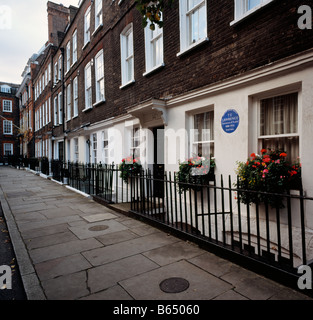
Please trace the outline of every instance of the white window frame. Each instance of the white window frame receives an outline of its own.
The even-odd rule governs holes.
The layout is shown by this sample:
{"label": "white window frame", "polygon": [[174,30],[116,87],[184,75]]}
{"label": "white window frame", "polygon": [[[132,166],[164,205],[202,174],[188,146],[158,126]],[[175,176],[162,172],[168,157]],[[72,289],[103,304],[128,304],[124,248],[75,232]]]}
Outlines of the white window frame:
{"label": "white window frame", "polygon": [[[3,100],[3,112],[8,112],[12,113],[12,101],[10,100]],[[8,104],[8,105],[5,104],[9,103]],[[8,109],[5,108],[8,107]]]}
{"label": "white window frame", "polygon": [[133,127],[131,133],[131,138],[130,153],[131,157],[137,158],[140,157],[140,147],[141,143],[140,132],[140,127],[136,126],[137,127]]}
{"label": "white window frame", "polygon": [[85,77],[85,109],[83,110],[88,110],[92,108],[92,77],[91,62],[89,62],[86,66],[84,71]]}
{"label": "white window frame", "polygon": [[[298,140],[298,149],[300,149],[300,131],[299,124],[300,126],[299,117],[299,92],[297,91],[294,91],[290,92],[272,95],[267,97],[263,97],[258,100],[258,134],[257,138],[258,150],[261,150],[263,147],[263,141],[288,139],[289,140],[294,139]],[[290,95],[291,94],[297,94],[297,114],[296,121],[297,128],[296,132],[280,133],[274,133],[270,135],[262,135],[261,132],[261,101],[269,99],[282,97]],[[272,110],[273,112],[273,124],[275,120],[274,110]],[[288,157],[290,156],[289,151],[291,150],[283,150],[287,152]],[[293,162],[297,160],[298,159],[288,159]],[[296,155],[300,157],[300,154]]]}
{"label": "white window frame", "polygon": [[102,131],[102,159],[104,164],[109,164],[109,135],[108,130],[107,128]]}
{"label": "white window frame", "polygon": [[68,84],[67,88],[66,89],[66,95],[67,111],[67,121],[71,120],[72,109],[71,111],[72,103],[71,88],[71,84]]}
{"label": "white window frame", "polygon": [[58,118],[58,98],[57,95],[54,99],[54,126],[58,126],[59,125]]}
{"label": "white window frame", "polygon": [[67,71],[65,72],[69,72],[71,65],[71,41],[68,41],[68,42],[66,46],[66,69]]}
{"label": "white window frame", "polygon": [[73,59],[72,64],[74,64],[77,60],[77,52],[78,54],[77,47],[78,47],[77,44],[77,29],[76,29],[73,34],[72,37],[72,61]]}
{"label": "white window frame", "polygon": [[260,0],[260,4],[256,5],[251,8],[249,8],[249,1],[251,0],[234,0],[234,6],[235,10],[234,15],[234,20],[229,25],[233,25],[240,21],[244,19],[261,8],[275,0]]}
{"label": "white window frame", "polygon": [[90,41],[90,27],[91,7],[89,6],[86,11],[84,17],[84,45],[83,49]]}
{"label": "white window frame", "polygon": [[95,69],[96,89],[96,104],[100,102],[106,101],[105,100],[105,89],[104,70],[104,59],[103,50],[102,50],[96,55],[95,60]]}
{"label": "white window frame", "polygon": [[58,62],[59,61],[55,62],[54,67],[54,83],[55,85],[58,81]]}
{"label": "white window frame", "polygon": [[73,118],[78,116],[78,77],[75,77],[73,81]]}
{"label": "white window frame", "polygon": [[78,138],[74,138],[74,158],[75,160],[73,161],[78,162],[79,160],[79,142]]}
{"label": "white window frame", "polygon": [[[214,141],[215,133],[215,116],[214,109],[213,107],[209,107],[205,109],[207,110],[201,110],[201,112],[195,112],[191,114],[191,128],[192,126],[191,135],[190,156],[198,156],[199,152],[199,145],[208,145],[210,150],[211,150],[211,145],[213,145],[213,150],[215,150],[215,139]],[[210,132],[210,139],[207,139],[206,134],[207,133],[203,132],[201,137],[200,134],[197,130],[195,122],[195,117],[199,115],[205,114],[207,113],[211,113],[210,117],[211,116],[213,116],[213,121],[212,119],[213,127],[214,128],[209,128]],[[213,154],[208,155],[210,156],[214,156],[214,151]],[[202,152],[202,156],[204,156],[203,154]]]}
{"label": "white window frame", "polygon": [[62,93],[61,91],[58,95],[58,121],[59,125],[63,124],[63,117],[62,102]]}
{"label": "white window frame", "polygon": [[95,0],[95,31],[103,25],[103,21],[102,8],[102,0]]}
{"label": "white window frame", "polygon": [[61,80],[62,78],[62,56],[60,55],[58,59],[58,80]]}
{"label": "white window frame", "polygon": [[[207,10],[207,0],[199,0],[201,2],[188,11],[187,4],[188,6],[188,0],[179,0],[180,20],[180,52],[176,55],[178,56],[206,41],[208,41],[207,28],[208,23]],[[195,41],[191,41],[188,30],[189,30],[189,17],[194,13],[198,11],[203,8],[204,6],[205,18],[204,24],[205,32],[202,37],[200,37]]]}
{"label": "white window frame", "polygon": [[11,143],[3,143],[3,155],[7,156],[6,155],[8,154],[6,154],[7,149],[6,151],[6,147],[10,146],[10,150],[8,151],[11,153],[7,155],[9,155],[13,155],[13,144]]}
{"label": "white window frame", "polygon": [[[3,120],[3,134],[6,135],[13,135],[13,121],[9,120]],[[8,129],[10,130],[7,130]]]}
{"label": "white window frame", "polygon": [[[145,52],[146,72],[142,75],[145,75],[163,66],[164,66],[164,56],[163,35],[163,29],[158,26],[155,27],[155,30],[151,30],[149,25],[147,25],[145,29]],[[160,45],[159,46],[158,48],[156,44]]]}
{"label": "white window frame", "polygon": [[[134,52],[133,29],[133,25],[131,22],[130,24],[126,26],[120,36],[121,54],[121,72],[122,84],[120,88],[121,88],[129,84],[134,82]],[[130,70],[130,75],[129,73]]]}
{"label": "white window frame", "polygon": [[92,161],[95,165],[97,162],[97,154],[98,140],[97,133],[93,133],[95,134],[92,134]]}

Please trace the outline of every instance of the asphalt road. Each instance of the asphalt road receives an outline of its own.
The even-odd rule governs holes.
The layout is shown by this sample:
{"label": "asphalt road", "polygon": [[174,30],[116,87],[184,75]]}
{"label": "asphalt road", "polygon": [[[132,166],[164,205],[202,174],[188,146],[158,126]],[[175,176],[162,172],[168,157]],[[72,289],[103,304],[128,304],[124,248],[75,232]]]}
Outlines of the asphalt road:
{"label": "asphalt road", "polygon": [[27,299],[22,282],[19,271],[13,247],[11,241],[1,206],[0,202],[0,266],[10,266],[11,270],[12,278],[12,289],[7,289],[7,285],[4,280],[5,273],[0,270],[0,300],[27,300]]}

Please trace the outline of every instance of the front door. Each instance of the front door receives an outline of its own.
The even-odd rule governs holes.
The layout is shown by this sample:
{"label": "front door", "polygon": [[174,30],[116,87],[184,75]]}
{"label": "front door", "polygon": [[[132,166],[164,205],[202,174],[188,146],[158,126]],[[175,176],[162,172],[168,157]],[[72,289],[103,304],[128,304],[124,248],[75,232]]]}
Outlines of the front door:
{"label": "front door", "polygon": [[153,128],[154,142],[154,161],[153,170],[154,184],[153,182],[154,190],[154,196],[157,197],[163,198],[164,196],[164,181],[163,183],[165,170],[164,161],[164,126],[161,127],[159,127]]}

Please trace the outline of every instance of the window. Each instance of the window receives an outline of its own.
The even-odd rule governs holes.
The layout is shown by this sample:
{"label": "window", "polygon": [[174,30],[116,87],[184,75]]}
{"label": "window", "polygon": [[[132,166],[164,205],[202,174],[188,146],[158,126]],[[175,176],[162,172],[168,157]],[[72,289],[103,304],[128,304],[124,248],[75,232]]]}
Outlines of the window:
{"label": "window", "polygon": [[95,63],[96,81],[96,102],[104,101],[105,96],[104,95],[104,70],[103,55],[103,51],[101,50],[97,55],[95,59]]}
{"label": "window", "polygon": [[97,29],[101,24],[102,26],[102,0],[96,0],[95,3],[95,29]]}
{"label": "window", "polygon": [[70,69],[71,63],[70,65],[71,57],[71,47],[70,40],[67,44],[66,49],[66,67],[67,73]]}
{"label": "window", "polygon": [[140,129],[137,127],[132,130],[131,144],[130,153],[131,155],[134,159],[140,157]]}
{"label": "window", "polygon": [[145,29],[145,49],[146,57],[145,55],[146,61],[146,72],[148,72],[162,65],[163,63],[163,29],[158,26],[155,27],[155,30],[151,30],[149,26],[149,24]]}
{"label": "window", "polygon": [[3,134],[7,134],[12,135],[13,133],[13,125],[12,121],[7,120],[3,120]]}
{"label": "window", "polygon": [[4,143],[3,146],[3,152],[5,156],[13,155],[13,144],[8,143]]}
{"label": "window", "polygon": [[214,111],[204,112],[206,113],[195,114],[193,118],[194,122],[193,138],[192,145],[192,151],[193,155],[198,156],[209,157],[214,155]]}
{"label": "window", "polygon": [[109,151],[108,147],[109,147],[108,129],[104,129],[106,130],[102,131],[102,143],[103,157],[102,157],[104,164],[108,164],[109,162]]}
{"label": "window", "polygon": [[273,1],[274,0],[235,0],[235,21],[238,20],[239,20],[244,17],[257,10],[263,6]]}
{"label": "window", "polygon": [[66,92],[67,108],[67,120],[70,120],[71,118],[71,99],[72,101],[71,92],[71,85],[70,83],[67,87]]}
{"label": "window", "polygon": [[180,40],[181,52],[182,52],[207,39],[207,9],[206,0],[180,0]]}
{"label": "window", "polygon": [[121,45],[121,59],[122,81],[122,86],[123,86],[133,81],[134,81],[134,63],[133,42],[133,30],[132,23],[125,28],[120,37]]}
{"label": "window", "polygon": [[79,149],[78,138],[75,138],[74,141],[74,161],[77,162],[79,161]]}
{"label": "window", "polygon": [[11,87],[7,85],[2,85],[1,88],[1,92],[6,93],[11,93]]}
{"label": "window", "polygon": [[54,83],[56,84],[58,81],[58,63],[56,62],[54,66]]}
{"label": "window", "polygon": [[72,45],[73,55],[72,60],[73,58],[73,65],[77,60],[77,30],[75,30],[72,37]]}
{"label": "window", "polygon": [[47,114],[48,123],[52,122],[51,121],[51,98],[49,98],[48,101],[48,116]]}
{"label": "window", "polygon": [[90,40],[90,7],[89,7],[86,12],[85,14],[84,21],[84,45],[86,45]]}
{"label": "window", "polygon": [[76,78],[78,77],[74,78],[73,83],[73,101],[74,99],[73,108],[73,117],[79,116],[78,115],[78,78]]}
{"label": "window", "polygon": [[96,163],[97,163],[97,134],[93,134],[92,137],[92,154],[93,162]]}
{"label": "window", "polygon": [[3,100],[3,112],[12,112],[12,101],[10,100]]}
{"label": "window", "polygon": [[62,103],[62,93],[59,93],[58,98],[58,114],[59,118],[58,122],[59,124],[63,124],[63,118]]}
{"label": "window", "polygon": [[48,81],[51,81],[51,62],[48,67]]}
{"label": "window", "polygon": [[91,65],[89,62],[85,68],[85,109],[88,109],[92,107],[92,89],[91,72]]}
{"label": "window", "polygon": [[296,161],[299,154],[299,144],[298,121],[298,93],[293,93],[291,94],[283,95],[261,100],[260,103],[259,126],[259,149],[266,149],[281,150],[286,152],[290,161]]}
{"label": "window", "polygon": [[60,54],[58,61],[58,79],[61,80],[62,78],[62,57]]}

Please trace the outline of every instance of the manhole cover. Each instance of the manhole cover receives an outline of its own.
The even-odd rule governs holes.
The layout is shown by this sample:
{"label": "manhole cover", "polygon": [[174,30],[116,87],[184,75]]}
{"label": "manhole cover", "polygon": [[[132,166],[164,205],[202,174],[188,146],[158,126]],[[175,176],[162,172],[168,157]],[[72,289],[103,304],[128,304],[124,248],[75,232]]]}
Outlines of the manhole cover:
{"label": "manhole cover", "polygon": [[88,229],[90,231],[102,231],[108,229],[109,227],[105,225],[101,225],[97,226],[94,226]]}
{"label": "manhole cover", "polygon": [[165,280],[160,283],[160,288],[163,292],[170,293],[179,293],[184,291],[188,289],[189,287],[189,283],[186,279],[180,278],[170,278]]}

